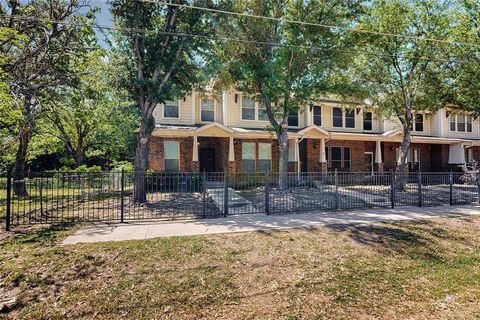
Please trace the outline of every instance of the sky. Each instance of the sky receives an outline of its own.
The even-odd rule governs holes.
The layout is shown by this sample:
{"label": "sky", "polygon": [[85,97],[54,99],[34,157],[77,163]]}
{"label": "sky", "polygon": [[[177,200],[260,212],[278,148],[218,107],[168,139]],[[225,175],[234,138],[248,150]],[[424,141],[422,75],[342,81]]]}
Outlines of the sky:
{"label": "sky", "polygon": [[[112,17],[109,10],[109,6],[107,2],[107,0],[91,0],[90,3],[91,6],[100,8],[100,11],[97,13],[96,18],[96,24],[109,26],[113,26]],[[105,37],[99,29],[96,29],[97,36],[101,45],[103,46],[107,46],[106,42],[105,41]]]}

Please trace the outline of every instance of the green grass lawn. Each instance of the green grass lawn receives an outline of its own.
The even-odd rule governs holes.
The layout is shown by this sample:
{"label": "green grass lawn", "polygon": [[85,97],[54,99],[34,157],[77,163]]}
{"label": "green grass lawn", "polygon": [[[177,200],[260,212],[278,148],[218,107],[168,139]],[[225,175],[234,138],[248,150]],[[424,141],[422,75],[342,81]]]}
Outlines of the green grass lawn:
{"label": "green grass lawn", "polygon": [[59,242],[73,231],[51,228],[16,236],[0,243],[0,282],[9,289],[20,288],[19,305],[4,316],[13,319],[237,319],[475,319],[480,317],[480,218],[444,218],[434,220],[362,226],[333,226],[308,230],[294,230],[160,239],[66,246],[60,246]]}

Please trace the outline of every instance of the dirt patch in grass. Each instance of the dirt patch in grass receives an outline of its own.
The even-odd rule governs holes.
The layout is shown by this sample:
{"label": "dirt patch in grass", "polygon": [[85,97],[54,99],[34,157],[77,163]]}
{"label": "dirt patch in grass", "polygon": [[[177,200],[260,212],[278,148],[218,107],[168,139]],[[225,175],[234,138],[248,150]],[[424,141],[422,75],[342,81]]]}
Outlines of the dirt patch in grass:
{"label": "dirt patch in grass", "polygon": [[444,218],[435,220],[363,225],[334,225],[318,229],[260,232],[199,237],[188,237],[67,246],[59,246],[59,242],[72,231],[58,228],[42,229],[32,233],[18,235],[3,242],[0,249],[0,283],[11,291],[20,288],[17,307],[2,316],[14,319],[228,319],[476,319],[480,314],[480,218]]}

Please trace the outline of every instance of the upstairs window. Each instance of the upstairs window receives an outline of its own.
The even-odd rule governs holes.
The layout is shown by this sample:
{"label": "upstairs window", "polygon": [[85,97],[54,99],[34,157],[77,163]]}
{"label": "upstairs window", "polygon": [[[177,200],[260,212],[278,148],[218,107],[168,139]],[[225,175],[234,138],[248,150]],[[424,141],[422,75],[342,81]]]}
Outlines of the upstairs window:
{"label": "upstairs window", "polygon": [[335,107],[332,109],[333,115],[333,127],[339,127],[339,128],[343,127],[343,111],[341,108]]}
{"label": "upstairs window", "polygon": [[212,99],[202,99],[201,104],[201,121],[204,122],[213,122],[214,120],[214,100]]}
{"label": "upstairs window", "polygon": [[265,107],[264,103],[259,103],[258,118],[258,120],[263,121],[267,121],[269,120],[267,115],[266,106]]}
{"label": "upstairs window", "polygon": [[459,132],[466,132],[471,133],[472,131],[472,117],[465,114],[460,114],[456,115],[451,115],[450,118],[450,131]]}
{"label": "upstairs window", "polygon": [[363,117],[363,128],[365,131],[369,131],[373,130],[373,117],[372,112],[364,112]]}
{"label": "upstairs window", "polygon": [[322,121],[321,106],[313,106],[313,119],[314,125],[319,126],[323,125],[322,124]]}
{"label": "upstairs window", "polygon": [[332,109],[333,123],[333,127],[344,128],[355,128],[355,110],[351,110],[349,109],[343,110],[343,108],[337,107],[333,107]]}
{"label": "upstairs window", "polygon": [[179,142],[177,141],[164,141],[164,157],[165,171],[170,172],[176,172],[180,171],[179,164],[180,155],[180,151]]}
{"label": "upstairs window", "polygon": [[345,127],[348,128],[355,128],[355,110],[345,110]]}
{"label": "upstairs window", "polygon": [[288,126],[291,127],[297,127],[298,125],[299,118],[298,114],[298,110],[291,110],[289,111],[288,122]]}
{"label": "upstairs window", "polygon": [[416,114],[414,120],[414,131],[419,132],[423,132],[424,130],[424,115],[422,114]]}
{"label": "upstairs window", "polygon": [[163,107],[163,114],[164,118],[179,118],[179,102],[178,100],[176,101],[166,101]]}
{"label": "upstairs window", "polygon": [[255,100],[251,97],[246,96],[242,96],[242,119],[245,120],[255,120]]}

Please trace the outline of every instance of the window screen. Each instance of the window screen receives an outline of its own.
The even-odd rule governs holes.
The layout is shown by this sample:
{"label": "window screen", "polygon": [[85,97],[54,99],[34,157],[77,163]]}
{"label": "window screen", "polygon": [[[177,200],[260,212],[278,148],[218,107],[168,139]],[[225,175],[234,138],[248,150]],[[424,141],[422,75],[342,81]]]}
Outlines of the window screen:
{"label": "window screen", "polygon": [[343,113],[341,108],[335,107],[333,109],[332,107],[333,117],[333,127],[343,127]]}
{"label": "window screen", "polygon": [[424,129],[423,125],[423,121],[424,117],[423,114],[416,114],[415,117],[415,131],[422,132]]}
{"label": "window screen", "polygon": [[253,98],[247,96],[243,96],[242,99],[242,119],[245,120],[255,120],[255,102]]}
{"label": "window screen", "polygon": [[262,103],[259,104],[258,116],[258,120],[263,121],[267,121],[269,120],[267,114],[266,108],[264,104]]}
{"label": "window screen", "polygon": [[179,157],[180,153],[179,146],[179,142],[177,141],[164,141],[164,152],[165,170],[170,172],[175,171],[179,171]]}
{"label": "window screen", "polygon": [[345,127],[348,128],[355,128],[355,110],[346,110],[345,113]]}
{"label": "window screen", "polygon": [[372,129],[372,112],[365,112],[364,114],[363,125],[363,129],[369,131],[373,130]]}
{"label": "window screen", "polygon": [[213,99],[202,99],[201,108],[201,121],[208,122],[213,122],[214,120],[214,103]]}
{"label": "window screen", "polygon": [[248,172],[252,172],[256,171],[256,167],[255,162],[256,157],[255,154],[256,154],[255,149],[256,143],[244,142],[242,144],[242,167],[243,171]]}
{"label": "window screen", "polygon": [[315,106],[313,107],[314,125],[321,126],[322,124],[321,106]]}
{"label": "window screen", "polygon": [[269,143],[259,143],[258,146],[258,170],[261,171],[270,171],[271,169],[271,144]]}
{"label": "window screen", "polygon": [[176,101],[169,101],[165,102],[164,107],[164,118],[178,118],[179,116],[179,105],[178,100]]}
{"label": "window screen", "polygon": [[298,110],[290,110],[288,120],[288,126],[298,126],[298,121],[299,119],[298,114]]}

